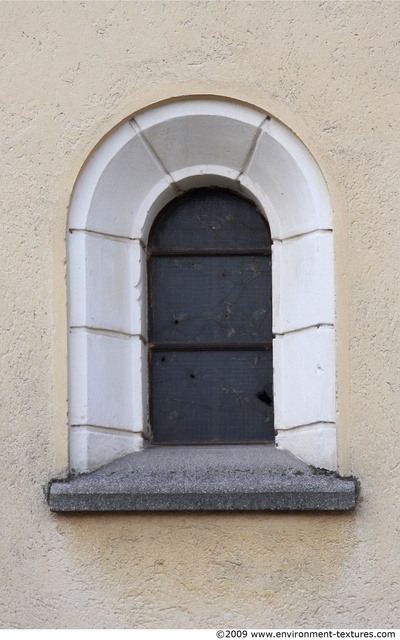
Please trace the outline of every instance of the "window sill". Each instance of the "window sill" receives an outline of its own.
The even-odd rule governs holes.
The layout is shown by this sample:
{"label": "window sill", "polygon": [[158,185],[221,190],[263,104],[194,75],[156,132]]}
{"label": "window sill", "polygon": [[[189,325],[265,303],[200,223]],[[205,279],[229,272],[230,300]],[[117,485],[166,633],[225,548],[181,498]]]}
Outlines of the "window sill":
{"label": "window sill", "polygon": [[352,478],[342,479],[331,473],[313,469],[286,451],[278,450],[272,445],[215,445],[211,446],[150,446],[138,452],[127,455],[89,474],[75,477],[66,481],[53,481],[50,485],[48,497],[50,509],[56,512],[147,511],[342,511],[354,509],[357,495],[357,481]]}

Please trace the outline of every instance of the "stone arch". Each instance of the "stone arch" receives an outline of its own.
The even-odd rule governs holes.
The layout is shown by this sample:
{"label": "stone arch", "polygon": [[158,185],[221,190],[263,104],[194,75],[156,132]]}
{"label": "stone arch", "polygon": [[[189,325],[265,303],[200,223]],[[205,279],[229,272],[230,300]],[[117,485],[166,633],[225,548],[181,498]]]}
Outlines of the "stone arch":
{"label": "stone arch", "polygon": [[274,392],[276,443],[311,464],[328,469],[336,469],[333,243],[331,203],[325,181],[314,159],[295,134],[278,121],[258,109],[224,99],[192,98],[153,107],[140,113],[114,130],[91,155],[77,181],[70,207],[68,245],[69,275],[70,377],[70,465],[73,472],[86,472],[141,447],[147,423],[146,292],[145,250],[149,231],[157,213],[179,193],[198,186],[223,186],[243,194],[254,201],[268,219],[273,241],[273,267]]}

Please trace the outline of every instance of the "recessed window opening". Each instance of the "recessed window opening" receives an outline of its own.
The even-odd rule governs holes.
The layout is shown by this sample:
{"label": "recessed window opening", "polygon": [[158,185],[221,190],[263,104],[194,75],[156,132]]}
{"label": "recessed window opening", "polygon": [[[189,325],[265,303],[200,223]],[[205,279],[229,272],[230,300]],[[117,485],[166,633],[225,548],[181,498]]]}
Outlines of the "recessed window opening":
{"label": "recessed window opening", "polygon": [[148,246],[148,262],[150,433],[153,443],[176,444],[243,443],[274,442],[272,342],[271,260],[271,237],[267,221],[251,202],[231,191],[219,188],[201,188],[192,190],[171,201],[158,215],[150,232]]}
{"label": "recessed window opening", "polygon": [[[201,315],[199,285],[209,290],[211,274],[195,280],[185,298],[191,303],[168,320],[170,336],[158,335],[156,327],[148,327],[146,290],[146,250],[152,225],[158,225],[157,215],[182,192],[182,201],[195,189],[213,187],[244,195],[254,202],[253,214],[262,224],[254,237],[269,238],[267,219],[273,241],[273,419],[276,447],[285,449],[312,465],[333,470],[337,468],[334,263],[331,199],[323,176],[311,153],[288,127],[259,109],[224,99],[195,97],[155,106],[139,113],[113,130],[89,157],[75,187],[70,208],[68,241],[69,321],[69,411],[70,471],[83,474],[140,448],[149,436],[149,422],[154,430],[155,407],[149,420],[149,388],[154,396],[155,374],[148,371],[148,345],[151,341],[151,365],[157,353],[167,365],[173,352],[183,360],[191,349],[200,359],[201,349],[192,349],[195,343],[212,343],[211,357],[242,357],[262,344],[261,353],[268,354],[265,344],[272,341],[272,335],[260,333],[240,354],[229,331],[238,332],[238,325],[228,323],[238,310],[258,310],[250,304],[225,306],[225,333],[222,340],[193,329],[195,320],[180,317],[196,308],[197,324]],[[244,396],[236,385],[237,379],[221,381],[219,403],[222,421],[207,408],[216,384],[203,393],[198,385],[204,375],[192,362],[185,375],[186,386],[179,402],[172,408],[170,391],[158,410],[165,416],[186,415],[189,423],[195,413],[187,408],[190,391],[204,416],[201,427],[208,430],[203,441],[222,442],[230,428],[229,442],[251,442],[243,420],[236,426],[236,413],[249,417],[248,405],[266,410],[272,397],[272,383],[262,375]],[[232,261],[247,259],[235,250],[248,248],[239,234],[239,241],[222,245],[180,245],[181,249],[202,249],[195,255],[156,255],[158,250],[179,248],[178,244],[159,246],[150,238],[149,261],[192,259],[193,263],[228,259],[228,254],[205,256],[203,249],[234,250]],[[249,259],[266,261],[268,244],[250,245]],[[222,268],[217,283],[228,282],[232,274]],[[154,309],[158,309],[156,289],[150,292]],[[181,332],[181,342],[187,351],[170,337]],[[248,344],[249,331],[236,340]],[[219,351],[214,347],[216,342],[227,343]],[[221,409],[231,399],[230,412]],[[176,229],[184,229],[185,215]],[[219,324],[211,318],[205,327]],[[161,354],[162,344],[168,342],[167,349]],[[227,368],[225,360],[217,370]],[[210,229],[210,237],[220,233]],[[185,427],[178,437],[185,437]]]}

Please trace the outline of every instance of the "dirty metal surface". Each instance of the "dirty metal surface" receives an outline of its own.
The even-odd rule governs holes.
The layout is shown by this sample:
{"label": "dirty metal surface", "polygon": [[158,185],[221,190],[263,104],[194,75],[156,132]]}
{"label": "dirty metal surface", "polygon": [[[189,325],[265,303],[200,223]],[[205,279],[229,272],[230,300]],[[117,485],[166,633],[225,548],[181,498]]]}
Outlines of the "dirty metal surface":
{"label": "dirty metal surface", "polygon": [[267,383],[272,357],[271,351],[223,351],[155,351],[152,355],[152,372],[153,394],[157,400],[152,407],[152,420],[157,429],[156,442],[240,442],[273,440],[274,434],[272,398],[272,385]]}
{"label": "dirty metal surface", "polygon": [[272,334],[270,234],[265,220],[248,201],[226,190],[197,189],[173,201],[159,214],[149,238],[149,312],[150,418],[154,443],[271,442],[274,437],[272,375]]}
{"label": "dirty metal surface", "polygon": [[188,257],[156,256],[151,262],[151,276],[154,304],[152,338],[154,342],[174,343],[213,342],[252,342],[271,341],[271,272],[269,256],[198,256]]}
{"label": "dirty metal surface", "polygon": [[150,242],[152,252],[158,249],[165,250],[223,248],[229,249],[249,247],[256,249],[270,250],[271,243],[268,226],[264,217],[257,211],[253,205],[243,198],[225,189],[194,189],[170,202],[161,212],[154,223],[151,233]]}

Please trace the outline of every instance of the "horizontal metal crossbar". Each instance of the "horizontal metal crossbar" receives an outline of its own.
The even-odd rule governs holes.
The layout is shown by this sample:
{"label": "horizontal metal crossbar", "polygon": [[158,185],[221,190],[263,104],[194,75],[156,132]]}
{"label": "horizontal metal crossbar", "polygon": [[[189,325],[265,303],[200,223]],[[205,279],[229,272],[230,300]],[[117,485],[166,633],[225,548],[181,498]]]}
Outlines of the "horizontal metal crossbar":
{"label": "horizontal metal crossbar", "polygon": [[207,351],[258,351],[263,350],[268,351],[272,350],[272,343],[199,343],[150,343],[149,345],[150,349],[160,351],[198,351],[202,350]]}
{"label": "horizontal metal crossbar", "polygon": [[251,248],[247,247],[237,248],[232,248],[227,248],[148,248],[148,257],[157,256],[215,256],[238,255],[260,255],[271,256],[271,247],[259,248]]}

